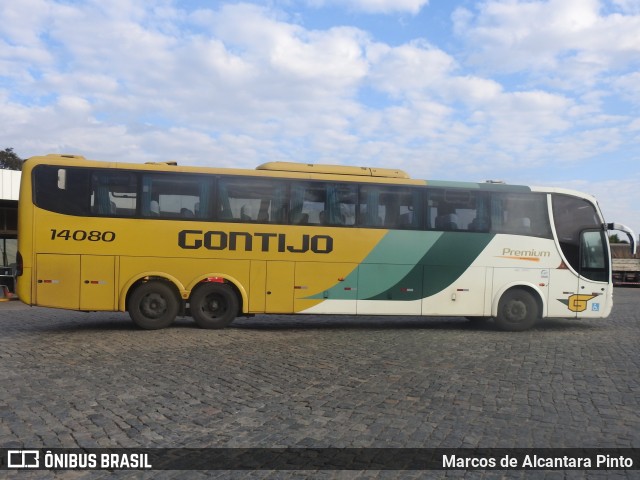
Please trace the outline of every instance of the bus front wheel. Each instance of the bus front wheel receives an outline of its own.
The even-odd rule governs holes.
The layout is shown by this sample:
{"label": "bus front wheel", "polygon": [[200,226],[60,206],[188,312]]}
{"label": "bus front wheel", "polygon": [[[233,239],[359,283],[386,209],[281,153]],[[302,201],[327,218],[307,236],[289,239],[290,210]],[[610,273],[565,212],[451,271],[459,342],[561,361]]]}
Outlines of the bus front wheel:
{"label": "bus front wheel", "polygon": [[149,281],[136,288],[129,298],[128,309],[131,318],[138,327],[149,330],[161,329],[170,326],[177,316],[179,309],[179,303],[176,294],[170,286],[163,282],[159,281]]}
{"label": "bus front wheel", "polygon": [[229,325],[235,318],[239,310],[239,302],[236,294],[231,287],[225,284],[215,283],[205,283],[196,289],[191,298],[190,303],[190,311],[197,325],[202,328],[209,329],[220,329]]}
{"label": "bus front wheel", "polygon": [[537,301],[530,293],[523,289],[515,288],[504,293],[500,300],[498,308],[498,313],[495,322],[496,326],[501,329],[507,331],[522,331],[532,328],[539,316],[539,310]]}

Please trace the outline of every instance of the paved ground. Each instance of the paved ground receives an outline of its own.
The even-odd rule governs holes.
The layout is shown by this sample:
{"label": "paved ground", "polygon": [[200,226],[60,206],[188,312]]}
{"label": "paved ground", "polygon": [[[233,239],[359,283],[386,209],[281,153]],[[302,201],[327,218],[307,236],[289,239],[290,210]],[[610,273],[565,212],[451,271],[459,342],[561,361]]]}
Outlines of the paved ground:
{"label": "paved ground", "polygon": [[[137,331],[126,314],[69,312],[27,307],[17,302],[0,303],[0,447],[496,447],[640,447],[640,289],[616,289],[613,316],[603,321],[547,320],[528,333],[504,333],[454,318],[260,317],[237,320],[231,328],[221,331],[202,331],[186,318],[164,331]],[[407,472],[324,472],[323,478],[383,477],[402,478]],[[434,474],[458,478],[506,478],[505,472],[456,472]],[[67,478],[107,478],[109,472],[65,472]],[[237,476],[260,478],[297,476],[275,472],[233,473]],[[146,478],[180,478],[179,472],[157,473]],[[566,478],[562,472],[536,472],[546,478]],[[592,478],[608,478],[609,474],[591,472]],[[190,476],[205,477],[205,472],[190,472]],[[411,478],[423,475],[419,472],[408,472]],[[525,476],[511,471],[509,477]]]}

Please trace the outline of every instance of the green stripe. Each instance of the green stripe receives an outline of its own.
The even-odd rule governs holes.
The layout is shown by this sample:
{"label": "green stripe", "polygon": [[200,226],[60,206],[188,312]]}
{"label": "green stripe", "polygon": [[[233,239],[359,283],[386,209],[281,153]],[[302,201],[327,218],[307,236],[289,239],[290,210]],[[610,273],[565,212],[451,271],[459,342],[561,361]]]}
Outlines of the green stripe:
{"label": "green stripe", "polygon": [[[373,300],[416,300],[434,295],[448,287],[466,271],[493,238],[494,234],[446,232],[441,234],[435,243],[430,247],[417,264],[412,267],[402,279],[390,285],[383,291],[374,296],[369,296],[359,290],[358,298]],[[420,285],[412,292],[402,292],[403,287]]]}
{"label": "green stripe", "polygon": [[421,263],[425,266],[424,273],[423,298],[431,296],[443,290],[449,286],[463,274],[492,240],[495,234],[487,233],[476,233],[451,232],[445,233],[423,259]]}
{"label": "green stripe", "polygon": [[[347,281],[358,285],[357,298],[369,300],[416,300],[436,294],[449,286],[466,271],[493,238],[494,234],[485,233],[390,231],[364,260],[361,265],[348,275]],[[352,294],[346,294],[339,283],[328,290],[328,295],[322,292],[306,298],[315,299],[327,298],[338,299],[353,299]]]}
{"label": "green stripe", "polygon": [[[441,232],[389,231],[378,243],[361,264],[371,266],[367,271],[361,272],[359,267],[355,269],[345,279],[346,284],[358,284],[358,299],[365,299],[380,295],[386,295],[387,290],[404,279],[417,265],[442,234]],[[335,299],[352,299],[352,295],[344,291],[342,284],[338,283],[325,292],[321,292],[305,298],[314,299],[330,298]]]}

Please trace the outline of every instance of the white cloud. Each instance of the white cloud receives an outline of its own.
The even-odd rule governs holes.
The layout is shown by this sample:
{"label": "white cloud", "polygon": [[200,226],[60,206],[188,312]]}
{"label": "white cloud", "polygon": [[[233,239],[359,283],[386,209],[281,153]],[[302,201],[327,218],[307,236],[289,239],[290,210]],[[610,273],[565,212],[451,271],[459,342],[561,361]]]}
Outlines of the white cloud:
{"label": "white cloud", "polygon": [[610,85],[624,98],[640,106],[640,72],[634,72],[628,74],[613,78]]}
{"label": "white cloud", "polygon": [[306,30],[300,26],[282,21],[265,8],[242,5],[228,5],[208,17],[212,24],[212,33],[232,49],[241,52],[241,56],[258,68],[259,74],[286,79],[288,83],[292,81],[311,82],[312,86],[324,86],[332,90],[350,88],[366,73],[366,67],[361,46],[366,37],[362,31],[347,27],[336,27],[321,31]]}
{"label": "white cloud", "polygon": [[251,5],[232,5],[190,16],[164,10],[162,20],[200,22],[193,25],[201,31],[178,34],[170,27],[157,28],[159,21],[152,10],[148,12],[134,7],[113,8],[108,1],[55,8],[41,22],[36,38],[47,37],[55,47],[53,64],[32,77],[30,73],[37,65],[25,58],[12,69],[16,75],[27,76],[28,81],[14,84],[13,96],[36,92],[43,96],[52,94],[82,97],[106,127],[111,123],[178,123],[196,131],[208,133],[215,137],[233,128],[260,135],[265,129],[286,137],[292,131],[306,136],[317,127],[326,129],[329,123],[340,124],[354,107],[351,97],[367,73],[368,63],[364,57],[363,45],[368,41],[365,33],[355,28],[339,27],[321,31],[310,31],[281,20],[269,10]]}
{"label": "white cloud", "polygon": [[19,45],[25,48],[35,48],[40,49],[44,46],[38,34],[46,24],[46,20],[51,10],[51,5],[45,0],[24,0],[19,2],[2,2],[0,5],[0,16],[3,20],[2,29],[2,35],[11,45]]}
{"label": "white cloud", "polygon": [[[373,41],[369,34],[350,26],[311,31],[290,22],[280,13],[250,4],[225,5],[218,10],[201,10],[188,15],[165,8],[160,19],[154,12],[132,7],[113,8],[100,2],[62,8],[46,33],[58,43],[57,66],[27,87],[43,92],[55,91],[61,98],[49,108],[59,117],[58,126],[86,121],[84,137],[94,139],[102,130],[111,137],[119,124],[128,126],[119,132],[125,137],[104,152],[104,142],[76,142],[85,151],[92,151],[98,157],[122,154],[121,144],[143,156],[177,156],[174,152],[215,151],[220,158],[234,158],[246,167],[270,158],[307,161],[324,160],[358,164],[416,161],[421,174],[436,173],[441,166],[456,164],[469,168],[490,152],[490,164],[508,166],[520,154],[533,158],[544,153],[546,137],[566,128],[566,111],[570,103],[560,96],[537,91],[506,92],[497,81],[463,73],[453,57],[423,39],[395,46]],[[359,104],[354,95],[365,85],[389,97],[383,110]],[[170,22],[192,25],[191,32],[178,34]],[[51,139],[72,146],[66,130]],[[173,137],[171,142],[157,139],[164,134]],[[76,109],[70,108],[69,99],[74,98]],[[88,25],[100,34],[91,36]],[[73,69],[62,65],[68,60]]]}
{"label": "white cloud", "polygon": [[494,80],[468,75],[445,79],[445,83],[443,90],[450,101],[462,100],[466,104],[473,108],[486,106],[497,99],[504,94],[503,87]]}
{"label": "white cloud", "polygon": [[340,7],[362,12],[378,14],[399,13],[405,12],[415,15],[425,6],[429,4],[429,0],[307,0],[311,6],[320,7],[329,4],[339,5]]}
{"label": "white cloud", "polygon": [[[606,159],[623,162],[640,149],[638,114],[638,18],[631,2],[619,2],[607,11],[595,0],[487,1],[456,9],[452,21],[460,40],[429,37],[431,30],[423,30],[420,37],[395,42],[356,23],[363,11],[414,14],[427,6],[427,1],[348,3],[326,0],[332,8],[346,8],[353,24],[311,29],[296,21],[300,1],[291,15],[283,9],[248,3],[202,3],[201,10],[187,11],[180,2],[131,2],[126,0],[75,2],[27,0],[0,4],[0,57],[0,141],[23,156],[58,151],[83,154],[93,158],[141,161],[175,159],[184,164],[203,164],[252,168],[267,160],[279,160],[383,166],[398,165],[416,177],[470,180],[551,178],[557,169],[584,180],[595,176],[613,184],[626,179],[609,171]],[[290,5],[284,0],[270,5]]]}
{"label": "white cloud", "polygon": [[422,41],[415,41],[408,44],[395,47],[379,43],[371,45],[367,50],[367,58],[371,64],[371,71],[367,79],[373,86],[394,96],[409,96],[442,82],[455,68],[455,60],[443,51]]}
{"label": "white cloud", "polygon": [[640,14],[640,0],[612,0],[612,2],[621,12],[629,14]]}
{"label": "white cloud", "polygon": [[572,0],[522,1],[488,0],[478,4],[476,12],[460,7],[453,15],[456,33],[466,40],[471,52],[468,59],[485,70],[507,72],[536,71],[571,79],[566,88],[583,88],[596,82],[599,75],[611,68],[622,68],[640,60],[640,15],[603,14],[601,1],[595,0]]}

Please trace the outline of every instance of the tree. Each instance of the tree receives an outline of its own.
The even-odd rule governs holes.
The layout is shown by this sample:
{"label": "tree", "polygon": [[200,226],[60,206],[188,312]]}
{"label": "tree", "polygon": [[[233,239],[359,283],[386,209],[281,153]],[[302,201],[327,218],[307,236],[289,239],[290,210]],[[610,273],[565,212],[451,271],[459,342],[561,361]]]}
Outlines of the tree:
{"label": "tree", "polygon": [[24,162],[13,150],[13,148],[4,148],[6,149],[0,152],[0,169],[17,170],[22,170],[22,166]]}
{"label": "tree", "polygon": [[619,235],[616,233],[609,235],[609,240],[610,244],[628,244],[628,241],[625,239],[620,239]]}

